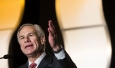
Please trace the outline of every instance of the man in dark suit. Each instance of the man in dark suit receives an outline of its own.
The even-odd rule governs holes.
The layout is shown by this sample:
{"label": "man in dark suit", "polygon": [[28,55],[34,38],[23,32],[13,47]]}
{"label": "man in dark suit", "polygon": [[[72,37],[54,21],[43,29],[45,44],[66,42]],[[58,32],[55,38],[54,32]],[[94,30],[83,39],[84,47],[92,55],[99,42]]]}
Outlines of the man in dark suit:
{"label": "man in dark suit", "polygon": [[50,45],[54,54],[55,55],[51,55],[45,52],[45,44],[46,40],[45,38],[45,34],[42,29],[41,29],[39,25],[33,24],[35,25],[31,24],[25,24],[20,27],[17,33],[17,38],[20,45],[20,47],[23,53],[28,57],[28,61],[24,64],[19,67],[20,68],[77,68],[76,66],[69,56],[63,48],[58,42],[57,36],[56,33],[55,28],[51,20],[48,21],[48,27],[49,25],[48,30],[49,34],[48,39]]}

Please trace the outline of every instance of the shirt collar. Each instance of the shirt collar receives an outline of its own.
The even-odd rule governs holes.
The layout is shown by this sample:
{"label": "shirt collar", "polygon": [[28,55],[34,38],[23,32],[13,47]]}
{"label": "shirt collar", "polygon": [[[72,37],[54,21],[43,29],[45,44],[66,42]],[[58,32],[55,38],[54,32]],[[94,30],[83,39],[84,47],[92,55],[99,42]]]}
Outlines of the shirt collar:
{"label": "shirt collar", "polygon": [[[39,58],[38,57],[34,63],[36,63],[38,65],[36,66],[37,68],[43,58],[45,57],[46,53],[45,52],[43,53],[42,54]],[[33,63],[29,61],[29,67],[31,63]]]}

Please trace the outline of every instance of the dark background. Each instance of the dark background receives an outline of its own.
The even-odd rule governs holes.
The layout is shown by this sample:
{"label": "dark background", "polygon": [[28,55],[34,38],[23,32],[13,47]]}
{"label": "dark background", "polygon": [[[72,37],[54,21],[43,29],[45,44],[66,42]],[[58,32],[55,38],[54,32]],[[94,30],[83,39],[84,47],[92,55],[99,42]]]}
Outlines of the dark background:
{"label": "dark background", "polygon": [[[48,36],[48,30],[47,32],[48,24],[48,20],[53,20],[55,26],[57,31],[57,33],[59,40],[60,44],[64,45],[63,40],[63,39],[58,23],[56,16],[55,9],[55,0],[32,0],[34,1],[30,0],[25,0],[25,6],[23,16],[21,22],[19,26],[25,23],[29,23],[38,24],[42,27],[46,34],[46,39],[49,39],[47,38]],[[114,66],[115,60],[115,41],[114,43],[115,39],[115,4],[114,0],[102,0],[103,11],[104,13],[105,18],[109,32],[112,46],[112,55],[111,64],[109,68],[115,68],[115,64]],[[9,54],[13,54],[15,56],[11,59],[9,59],[9,68],[16,68],[22,64],[26,62],[27,62],[27,57],[21,52],[19,44],[18,45],[16,34],[18,32],[16,32],[19,27],[18,27],[14,33],[11,40],[9,50]],[[48,41],[46,41],[46,50],[50,52],[51,53],[52,53],[51,51],[51,47],[49,45]]]}

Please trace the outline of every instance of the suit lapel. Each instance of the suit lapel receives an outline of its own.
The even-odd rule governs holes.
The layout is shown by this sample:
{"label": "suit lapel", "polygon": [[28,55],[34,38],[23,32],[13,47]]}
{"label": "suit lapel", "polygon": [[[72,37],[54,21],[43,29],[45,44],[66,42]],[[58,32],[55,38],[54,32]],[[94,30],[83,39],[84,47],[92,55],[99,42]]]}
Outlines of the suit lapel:
{"label": "suit lapel", "polygon": [[52,57],[48,54],[42,59],[42,60],[39,65],[38,68],[50,68],[53,61]]}
{"label": "suit lapel", "polygon": [[24,66],[23,68],[28,68],[29,64],[28,61],[27,61]]}

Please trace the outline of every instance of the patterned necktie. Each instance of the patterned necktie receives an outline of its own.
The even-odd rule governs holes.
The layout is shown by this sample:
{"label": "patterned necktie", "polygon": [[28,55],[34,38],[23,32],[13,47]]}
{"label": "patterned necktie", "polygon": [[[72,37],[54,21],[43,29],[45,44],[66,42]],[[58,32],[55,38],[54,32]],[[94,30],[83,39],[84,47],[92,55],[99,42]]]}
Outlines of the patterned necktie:
{"label": "patterned necktie", "polygon": [[30,68],[35,68],[37,64],[36,63],[32,63],[30,66]]}

